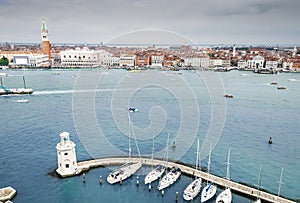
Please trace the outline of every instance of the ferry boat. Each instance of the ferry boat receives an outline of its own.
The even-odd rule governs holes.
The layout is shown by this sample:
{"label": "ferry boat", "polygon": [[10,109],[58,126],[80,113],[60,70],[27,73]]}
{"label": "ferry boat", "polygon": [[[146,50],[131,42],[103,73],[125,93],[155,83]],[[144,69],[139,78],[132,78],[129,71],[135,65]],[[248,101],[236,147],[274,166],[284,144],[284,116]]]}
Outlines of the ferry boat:
{"label": "ferry boat", "polygon": [[158,190],[162,190],[162,189],[166,188],[176,182],[179,177],[180,177],[181,173],[181,169],[176,167],[173,167],[169,173],[168,173],[163,177],[159,183]]}

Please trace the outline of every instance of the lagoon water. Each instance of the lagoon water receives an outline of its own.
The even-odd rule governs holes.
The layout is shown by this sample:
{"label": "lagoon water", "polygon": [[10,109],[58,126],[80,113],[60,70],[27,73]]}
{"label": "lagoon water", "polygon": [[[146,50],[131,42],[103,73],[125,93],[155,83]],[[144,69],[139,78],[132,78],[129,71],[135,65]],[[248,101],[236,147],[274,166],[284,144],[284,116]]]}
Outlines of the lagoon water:
{"label": "lagoon water", "polygon": [[[300,74],[289,73],[272,75],[260,75],[249,72],[232,71],[225,73],[210,72],[214,79],[219,77],[224,87],[224,92],[233,95],[233,99],[225,99],[221,93],[207,90],[205,76],[192,71],[183,71],[181,75],[175,72],[143,71],[135,74],[124,70],[60,70],[54,71],[50,70],[5,70],[10,76],[3,78],[4,87],[22,87],[22,79],[15,75],[25,75],[27,86],[34,89],[34,95],[10,96],[0,96],[0,117],[0,187],[11,186],[17,190],[17,195],[12,201],[17,202],[175,202],[175,192],[179,191],[179,202],[183,202],[182,192],[192,179],[191,177],[181,176],[179,181],[165,191],[164,198],[156,188],[157,182],[152,185],[153,189],[149,193],[148,186],[143,185],[143,178],[150,168],[144,166],[139,172],[140,186],[136,186],[137,176],[133,176],[120,185],[109,185],[105,179],[112,168],[96,168],[87,172],[85,185],[81,176],[62,179],[48,175],[57,168],[56,148],[60,133],[66,131],[70,132],[70,139],[76,143],[77,161],[108,156],[126,155],[128,150],[126,105],[133,105],[140,110],[134,113],[130,113],[136,142],[132,137],[131,144],[134,155],[151,156],[152,138],[154,132],[156,156],[162,158],[166,141],[166,134],[170,134],[170,143],[176,140],[176,149],[169,148],[170,159],[190,164],[195,163],[197,136],[202,144],[209,131],[212,120],[212,109],[219,111],[226,110],[224,124],[220,115],[218,125],[222,130],[219,141],[214,140],[215,147],[212,152],[211,173],[220,176],[226,176],[227,149],[231,147],[230,168],[230,178],[235,181],[257,186],[260,165],[262,165],[262,185],[265,190],[277,194],[281,169],[284,169],[280,194],[291,199],[300,199],[300,177],[299,173],[300,139]],[[233,202],[250,202],[251,200],[233,193]],[[201,166],[207,167],[207,154],[201,155]],[[30,103],[17,103],[17,99],[28,99]],[[104,177],[103,185],[98,184],[100,174]],[[273,139],[273,145],[266,143],[271,135]],[[277,90],[277,86],[286,86],[287,90]],[[269,85],[276,80],[278,85]],[[88,76],[91,80],[81,80]],[[157,83],[168,79],[167,83]],[[90,106],[94,112],[90,116]],[[201,202],[198,196],[195,202]],[[213,100],[213,95],[220,99]],[[57,71],[61,74],[50,74]],[[98,124],[94,125],[93,117]],[[193,129],[196,121],[197,129]],[[183,85],[188,84],[190,89]],[[225,112],[216,112],[221,115]],[[223,189],[218,189],[219,194]]]}

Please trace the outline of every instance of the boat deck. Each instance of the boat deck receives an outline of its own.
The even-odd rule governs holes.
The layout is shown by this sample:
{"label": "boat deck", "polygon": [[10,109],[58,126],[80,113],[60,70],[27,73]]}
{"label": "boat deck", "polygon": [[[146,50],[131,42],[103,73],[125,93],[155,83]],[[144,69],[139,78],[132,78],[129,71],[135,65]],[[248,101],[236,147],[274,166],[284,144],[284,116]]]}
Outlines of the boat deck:
{"label": "boat deck", "polygon": [[[257,190],[257,189],[229,180],[201,171],[197,170],[194,168],[185,165],[172,162],[169,161],[167,162],[160,160],[148,158],[141,158],[142,163],[145,165],[162,165],[169,168],[173,167],[177,167],[181,169],[182,173],[193,176],[201,177],[203,179],[214,182],[216,184],[224,187],[228,187],[232,190],[236,192],[240,193],[253,198],[254,199],[258,197],[263,200],[267,202],[286,203],[296,203],[295,201],[289,200],[285,198],[274,195],[267,192]],[[92,168],[103,166],[118,165],[126,163],[128,160],[128,158],[122,157],[114,157],[110,158],[104,158],[78,162],[78,168],[82,170],[82,171],[86,171]],[[135,162],[140,160],[140,158],[132,157],[131,161]]]}

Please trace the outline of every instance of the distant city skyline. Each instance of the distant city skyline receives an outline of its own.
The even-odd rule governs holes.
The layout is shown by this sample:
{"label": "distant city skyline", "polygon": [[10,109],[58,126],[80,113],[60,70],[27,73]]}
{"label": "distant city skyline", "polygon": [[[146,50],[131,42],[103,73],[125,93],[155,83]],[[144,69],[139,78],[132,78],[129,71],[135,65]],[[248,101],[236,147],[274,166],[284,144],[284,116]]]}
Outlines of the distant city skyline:
{"label": "distant city skyline", "polygon": [[0,36],[0,42],[31,43],[41,43],[41,21],[45,19],[49,32],[50,43],[77,43],[100,44],[100,42],[112,44],[124,43],[151,44],[181,44],[185,43],[210,44],[300,44],[300,29],[298,25],[300,1],[296,0],[253,0],[249,1],[237,0],[224,1],[220,0],[201,1],[197,0],[180,1],[156,0],[149,1],[145,0],[117,0],[113,1],[105,0],[88,0],[84,1],[78,0],[71,1],[67,0],[56,1],[34,0],[20,1],[0,0],[0,18],[2,25]]}

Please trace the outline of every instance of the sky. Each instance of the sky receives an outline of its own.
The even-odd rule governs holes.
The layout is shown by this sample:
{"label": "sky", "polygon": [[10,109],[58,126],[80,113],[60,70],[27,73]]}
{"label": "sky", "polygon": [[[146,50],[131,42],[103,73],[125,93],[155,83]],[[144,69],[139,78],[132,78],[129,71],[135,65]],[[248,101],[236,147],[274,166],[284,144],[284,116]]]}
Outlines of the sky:
{"label": "sky", "polygon": [[1,24],[0,35],[0,42],[20,42],[41,43],[40,32],[42,19],[45,19],[49,32],[50,43],[94,43],[98,45],[101,41],[105,44],[128,43],[151,44],[160,43],[164,44],[181,43],[218,44],[300,44],[300,28],[299,24],[300,14],[300,0],[171,0],[55,0],[0,0],[0,20]]}

